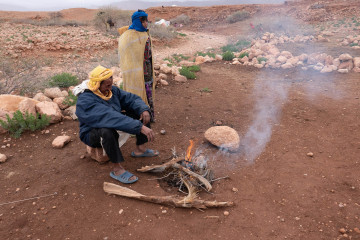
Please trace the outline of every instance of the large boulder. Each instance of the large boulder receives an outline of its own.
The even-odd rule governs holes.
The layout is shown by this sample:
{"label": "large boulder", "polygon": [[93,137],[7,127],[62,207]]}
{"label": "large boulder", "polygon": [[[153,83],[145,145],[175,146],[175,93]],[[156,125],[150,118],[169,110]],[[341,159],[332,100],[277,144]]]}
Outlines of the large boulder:
{"label": "large boulder", "polygon": [[63,94],[61,90],[59,89],[61,88],[56,87],[54,88],[48,88],[44,90],[44,95],[52,99],[56,98],[63,97]]}
{"label": "large boulder", "polygon": [[69,105],[65,103],[64,102],[66,98],[64,97],[57,97],[59,98],[54,98],[53,101],[54,102],[57,104],[58,104],[59,108],[63,110],[69,107]]}
{"label": "large boulder", "polygon": [[354,67],[359,68],[360,68],[360,57],[357,57],[353,58]]}
{"label": "large boulder", "polygon": [[45,114],[50,117],[51,117],[50,123],[56,123],[60,121],[61,121],[62,117],[63,117],[61,111],[59,107],[56,103],[52,102],[41,102],[36,104],[36,110],[41,114]]}
{"label": "large boulder", "polygon": [[339,60],[342,61],[348,61],[353,59],[353,57],[349,54],[342,54],[339,56]]}
{"label": "large boulder", "polygon": [[348,69],[349,71],[353,69],[354,65],[352,60],[347,61],[341,62],[339,66],[337,67],[340,69]]}
{"label": "large boulder", "polygon": [[212,144],[218,147],[222,148],[227,149],[230,151],[235,151],[239,148],[240,142],[240,138],[237,132],[233,129],[227,126],[216,126],[208,129],[205,133],[205,138]]}
{"label": "large boulder", "polygon": [[30,99],[25,99],[20,102],[19,105],[19,109],[23,114],[27,112],[30,114],[34,114],[32,115],[36,116],[36,107],[35,107],[37,102],[32,99],[28,98]]}
{"label": "large boulder", "polygon": [[187,82],[187,78],[186,77],[181,75],[177,75],[177,77],[176,75],[174,79],[177,83],[178,82],[184,83]]}
{"label": "large boulder", "polygon": [[65,117],[66,116],[70,116],[73,120],[77,120],[78,119],[75,113],[76,111],[76,106],[71,106],[69,107],[63,111]]}
{"label": "large boulder", "polygon": [[287,62],[287,57],[281,55],[281,57],[280,55],[277,59],[277,61],[283,64]]}
{"label": "large boulder", "polygon": [[195,64],[198,65],[204,63],[206,59],[204,58],[206,57],[201,56],[197,56],[195,59]]}
{"label": "large boulder", "polygon": [[[7,116],[8,114],[11,119],[13,117],[13,114],[10,112],[5,111],[0,108],[0,120],[2,120],[6,122],[7,120],[6,114]],[[8,132],[0,126],[0,134],[3,133]]]}
{"label": "large boulder", "polygon": [[10,112],[14,112],[18,110],[19,110],[19,106],[22,101],[25,100],[33,101],[36,104],[39,102],[30,98],[14,95],[6,94],[2,94],[4,95],[0,95],[0,108],[5,111]]}
{"label": "large boulder", "polygon": [[35,100],[40,102],[49,101],[47,102],[52,102],[52,100],[48,97],[43,94],[45,93],[38,93],[32,98]]}

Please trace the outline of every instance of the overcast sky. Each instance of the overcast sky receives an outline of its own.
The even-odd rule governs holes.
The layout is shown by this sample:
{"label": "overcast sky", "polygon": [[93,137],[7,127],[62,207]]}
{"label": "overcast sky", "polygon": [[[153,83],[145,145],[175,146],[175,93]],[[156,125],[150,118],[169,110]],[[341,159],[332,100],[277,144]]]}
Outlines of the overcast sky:
{"label": "overcast sky", "polygon": [[[25,11],[38,10],[57,10],[62,9],[79,7],[86,8],[97,8],[103,6],[110,5],[111,3],[124,1],[122,0],[63,0],[59,1],[43,0],[0,0],[0,10],[21,10]],[[187,0],[140,0],[147,2],[161,2],[176,1],[187,2]],[[247,2],[247,0],[239,0],[239,4],[243,4]],[[193,1],[210,1],[208,0],[190,0]],[[17,9],[12,9],[15,7]],[[226,0],[223,1],[226,3]],[[250,0],[255,1],[257,0]],[[282,1],[284,0],[277,0]],[[271,1],[277,1],[273,0]]]}

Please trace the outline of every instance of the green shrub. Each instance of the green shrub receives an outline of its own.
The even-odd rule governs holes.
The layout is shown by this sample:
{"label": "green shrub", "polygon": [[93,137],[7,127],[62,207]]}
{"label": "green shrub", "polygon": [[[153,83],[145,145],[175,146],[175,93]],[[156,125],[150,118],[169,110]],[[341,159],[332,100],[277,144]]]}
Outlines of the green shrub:
{"label": "green shrub", "polygon": [[228,51],[224,53],[223,52],[222,58],[223,56],[223,60],[228,61],[230,61],[236,56],[232,53],[234,52]]}
{"label": "green shrub", "polygon": [[351,47],[356,46],[358,46],[358,43],[351,43],[349,46]]}
{"label": "green shrub", "polygon": [[246,56],[249,57],[249,53],[248,52],[244,52],[240,54],[239,57],[240,58],[242,58]]}
{"label": "green shrub", "polygon": [[228,16],[226,20],[228,21],[226,22],[233,23],[237,22],[242,21],[250,17],[250,13],[246,11],[238,11],[234,13],[233,14]]}
{"label": "green shrub", "polygon": [[264,61],[265,63],[268,59],[264,57],[258,57],[257,59],[259,63],[260,63]]}
{"label": "green shrub", "polygon": [[192,72],[199,72],[200,70],[200,66],[198,65],[192,65],[194,66],[189,66],[188,69]]}
{"label": "green shrub", "polygon": [[40,129],[42,129],[50,123],[50,119],[47,115],[43,114],[40,116],[37,112],[36,116],[27,112],[24,114],[20,111],[18,110],[14,113],[12,119],[7,113],[6,116],[6,121],[0,120],[0,125],[11,134],[14,138],[19,138],[23,132],[27,130],[34,131]]}
{"label": "green shrub", "polygon": [[173,54],[172,57],[176,62],[179,62],[183,60],[188,60],[190,57],[182,55],[183,54]]}
{"label": "green shrub", "polygon": [[196,76],[194,72],[189,69],[191,68],[184,66],[179,70],[179,71],[181,75],[185,76],[188,79],[196,79]]}
{"label": "green shrub", "polygon": [[195,55],[196,56],[204,56],[202,57],[208,56],[212,58],[215,58],[215,53],[209,52],[205,53],[201,52],[198,51]]}
{"label": "green shrub", "polygon": [[68,93],[69,95],[64,99],[63,104],[67,105],[72,106],[76,105],[77,101],[78,98],[71,92],[73,91],[68,91]]}
{"label": "green shrub", "polygon": [[236,44],[235,44],[238,49],[239,50],[243,50],[241,49],[246,48],[250,46],[251,45],[251,41],[250,41],[246,39],[241,39],[237,41]]}
{"label": "green shrub", "polygon": [[78,84],[78,80],[77,76],[75,76],[69,73],[62,73],[54,76],[53,76],[49,82],[49,85],[52,86],[62,87],[63,88],[77,85]]}
{"label": "green shrub", "polygon": [[207,87],[204,88],[200,90],[200,92],[204,92],[209,93],[213,91]]}
{"label": "green shrub", "polygon": [[221,49],[224,53],[227,52],[237,52],[238,50],[238,48],[233,44],[227,44],[229,45],[222,46]]}

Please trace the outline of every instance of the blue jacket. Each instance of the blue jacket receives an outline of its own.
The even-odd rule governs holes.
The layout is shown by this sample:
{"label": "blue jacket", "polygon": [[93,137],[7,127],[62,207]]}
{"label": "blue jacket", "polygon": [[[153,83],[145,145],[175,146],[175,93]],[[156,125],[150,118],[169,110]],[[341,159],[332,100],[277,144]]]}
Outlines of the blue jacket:
{"label": "blue jacket", "polygon": [[132,134],[136,134],[140,133],[143,124],[140,120],[136,120],[121,113],[122,110],[129,111],[131,110],[140,116],[142,112],[151,110],[149,108],[139,96],[122,90],[114,86],[112,88],[112,97],[107,102],[88,90],[79,95],[76,106],[76,114],[80,123],[80,138],[85,144],[89,145],[89,132],[94,128],[111,128]]}

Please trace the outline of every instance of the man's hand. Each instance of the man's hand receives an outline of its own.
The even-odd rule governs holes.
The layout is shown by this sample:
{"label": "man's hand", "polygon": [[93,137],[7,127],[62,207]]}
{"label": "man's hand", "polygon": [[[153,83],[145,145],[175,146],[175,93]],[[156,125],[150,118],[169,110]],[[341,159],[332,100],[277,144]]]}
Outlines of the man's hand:
{"label": "man's hand", "polygon": [[150,142],[154,140],[155,136],[155,135],[152,129],[149,128],[144,125],[143,125],[141,129],[141,133],[142,133],[147,136],[148,141]]}
{"label": "man's hand", "polygon": [[144,125],[148,124],[150,122],[151,116],[150,118],[150,113],[147,111],[143,111],[145,112],[141,113],[140,117],[140,121],[142,121]]}

